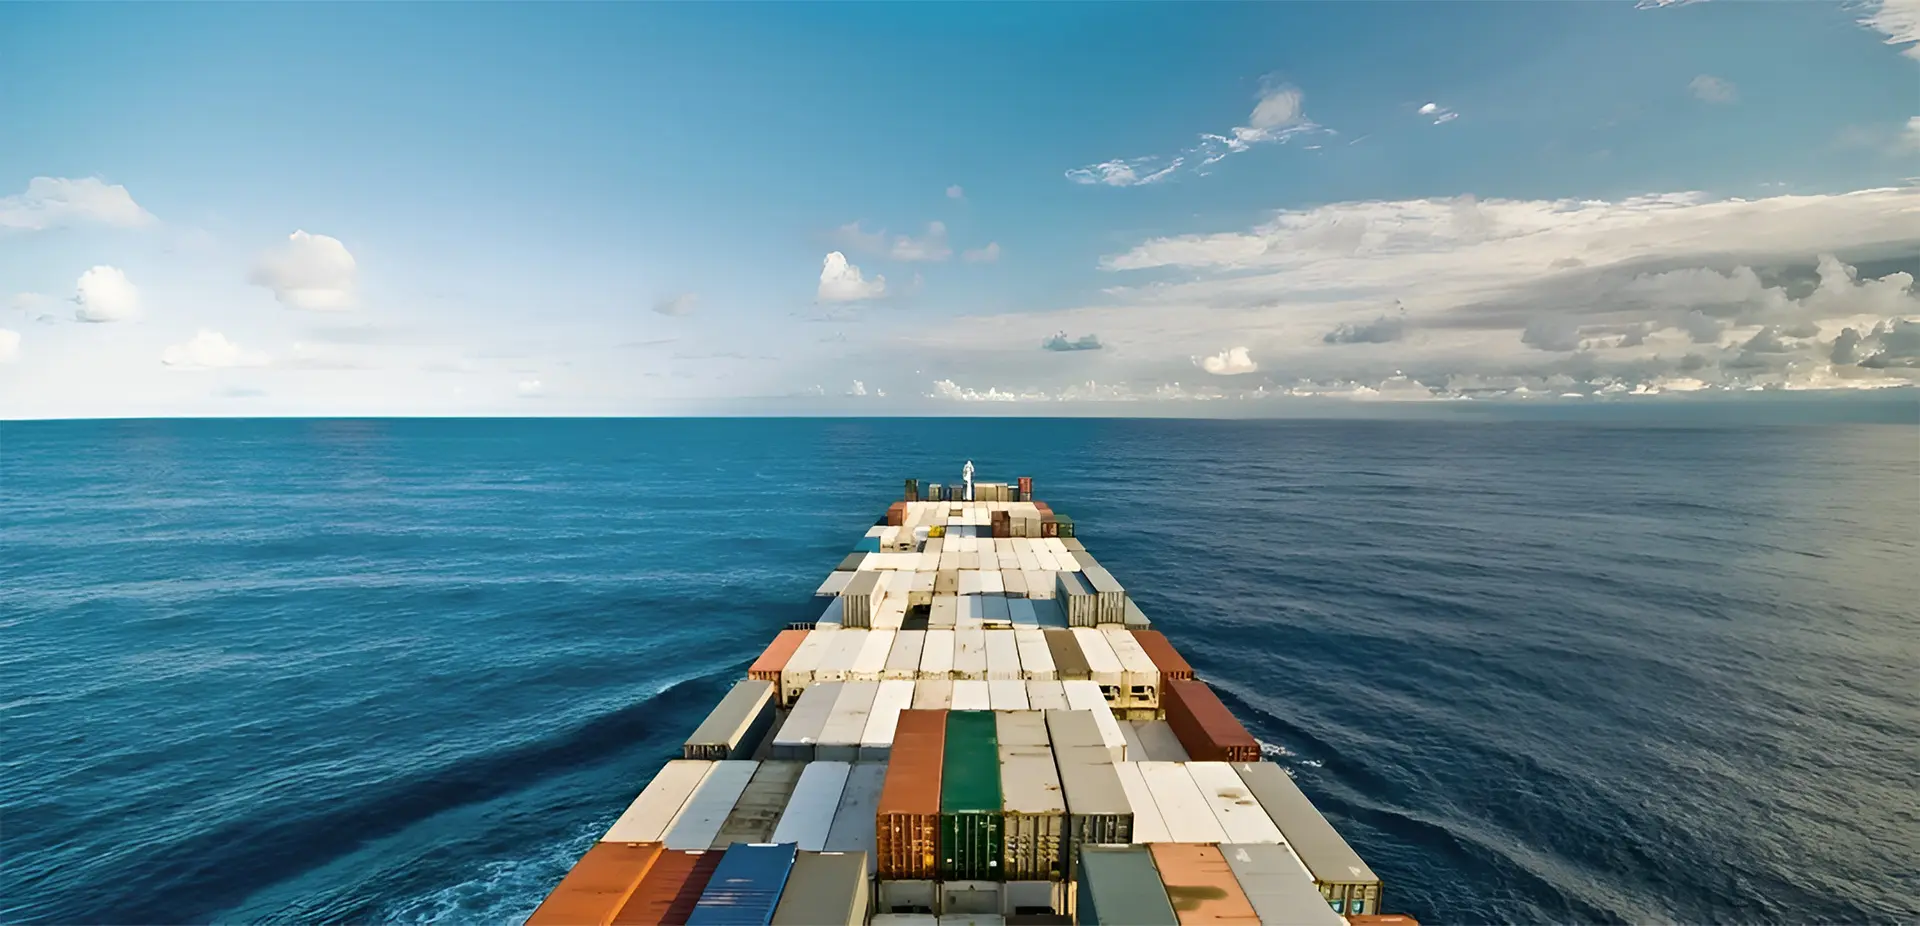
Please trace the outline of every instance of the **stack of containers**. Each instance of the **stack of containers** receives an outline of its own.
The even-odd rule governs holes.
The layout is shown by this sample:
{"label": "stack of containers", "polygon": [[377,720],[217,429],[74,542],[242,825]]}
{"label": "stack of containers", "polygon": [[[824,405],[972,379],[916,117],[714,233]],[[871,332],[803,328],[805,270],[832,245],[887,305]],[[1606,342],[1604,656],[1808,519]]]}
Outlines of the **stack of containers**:
{"label": "stack of containers", "polygon": [[579,923],[609,923],[630,900],[636,889],[663,851],[659,842],[619,843],[601,841],[590,848],[526,921],[537,926],[572,926]]}
{"label": "stack of containers", "polygon": [[876,863],[875,827],[881,793],[889,766],[881,764],[860,764],[851,768],[824,847],[829,851],[863,853],[869,876],[874,872]]}
{"label": "stack of containers", "polygon": [[1217,843],[1225,841],[1225,835],[1207,800],[1182,763],[1152,761],[1140,762],[1137,766],[1167,829],[1173,843]]}
{"label": "stack of containers", "polygon": [[1056,573],[1056,596],[1065,609],[1069,625],[1073,627],[1095,627],[1100,622],[1099,600],[1077,572],[1061,571]]}
{"label": "stack of containers", "polygon": [[813,758],[822,761],[854,762],[858,760],[863,739],[880,683],[869,681],[851,681],[843,684],[827,721],[821,728]]}
{"label": "stack of containers", "polygon": [[770,923],[794,862],[796,851],[792,845],[740,844],[727,849],[686,921],[687,926],[729,926],[746,923]]}
{"label": "stack of containers", "polygon": [[782,630],[748,669],[748,678],[772,682],[777,686],[781,683],[783,670],[795,652],[808,636],[808,630]]}
{"label": "stack of containers", "polygon": [[1192,680],[1194,676],[1192,667],[1177,651],[1161,632],[1147,630],[1134,630],[1133,635],[1137,643],[1153,662],[1163,680]]}
{"label": "stack of containers", "polygon": [[1279,829],[1336,913],[1365,915],[1381,911],[1381,881],[1278,765],[1268,762],[1234,763],[1233,769]]}
{"label": "stack of containers", "polygon": [[1061,684],[1070,709],[1088,714],[1113,761],[1123,761],[1128,758],[1126,751],[1127,742],[1118,722],[1108,707],[1098,684],[1090,681],[1068,681]]}
{"label": "stack of containers", "polygon": [[1088,680],[1092,678],[1090,666],[1072,630],[1063,628],[1042,630],[1055,671],[1055,677],[1060,681]]}
{"label": "stack of containers", "polygon": [[1280,831],[1229,764],[1224,762],[1199,761],[1186,763],[1185,768],[1206,801],[1220,826],[1224,837],[1222,842],[1240,844],[1277,844],[1284,841]]}
{"label": "stack of containers", "polygon": [[770,838],[786,808],[793,791],[807,763],[768,761],[761,762],[719,829],[709,842],[708,848],[720,850],[736,843],[762,843]]}
{"label": "stack of containers", "polygon": [[825,848],[852,766],[844,762],[818,761],[805,765],[794,786],[784,812],[771,832],[770,841],[777,843],[793,843],[800,851],[817,852]]}
{"label": "stack of containers", "polygon": [[898,630],[876,629],[868,632],[849,669],[848,680],[878,682],[882,678]]}
{"label": "stack of containers", "polygon": [[823,730],[831,717],[844,683],[822,683],[808,687],[798,699],[774,737],[771,754],[776,759],[799,761],[812,761]]}
{"label": "stack of containers", "polygon": [[1111,706],[1121,706],[1126,685],[1126,672],[1104,633],[1096,627],[1076,626],[1071,631],[1085,657],[1090,670],[1091,678],[1100,688],[1107,704]]}
{"label": "stack of containers", "polygon": [[880,880],[933,880],[938,877],[940,856],[940,821],[947,711],[911,710],[901,713],[877,808],[875,827],[877,875]]}
{"label": "stack of containers", "polygon": [[890,752],[899,713],[912,707],[916,682],[900,679],[890,679],[880,683],[870,710],[867,725],[862,734],[858,757],[860,762],[885,762]]}
{"label": "stack of containers", "polygon": [[1115,764],[1115,769],[1134,814],[1132,842],[1136,844],[1173,841],[1170,832],[1139,769],[1139,763],[1130,761]]}
{"label": "stack of containers", "polygon": [[947,679],[952,677],[957,643],[955,629],[935,629],[931,627],[927,630],[918,670],[919,679]]}
{"label": "stack of containers", "polygon": [[1122,682],[1116,706],[1125,710],[1130,718],[1153,719],[1159,708],[1159,690],[1160,680],[1158,668],[1131,632],[1120,627],[1109,626],[1100,628],[1100,632],[1122,668]]}
{"label": "stack of containers", "polygon": [[1003,797],[1001,793],[995,714],[987,711],[950,710],[946,715],[947,727],[941,778],[940,836],[940,880],[999,881],[1003,851]]}
{"label": "stack of containers", "polygon": [[815,683],[846,681],[867,640],[872,631],[864,629],[850,629],[825,633],[827,640],[826,649],[814,671]]}
{"label": "stack of containers", "polygon": [[871,626],[874,605],[878,595],[880,577],[878,570],[862,570],[854,573],[839,595],[843,605],[843,625],[850,628],[865,628]]}
{"label": "stack of containers", "polygon": [[1270,844],[1252,845],[1223,844],[1219,848],[1224,860],[1261,922],[1296,924],[1303,926],[1347,926],[1348,921],[1333,911],[1328,902],[1315,887],[1311,876],[1287,846]]}
{"label": "stack of containers", "polygon": [[733,808],[758,768],[759,762],[730,760],[714,763],[713,769],[690,798],[663,837],[665,848],[675,850],[708,849],[731,813]]}
{"label": "stack of containers", "polygon": [[1046,725],[1055,757],[1068,816],[1063,870],[1073,870],[1075,854],[1085,845],[1132,842],[1133,811],[1114,768],[1114,761],[1093,721],[1092,712],[1077,710],[1045,711]]}
{"label": "stack of containers", "polygon": [[751,756],[773,723],[775,712],[775,682],[748,679],[737,683],[683,744],[683,757],[687,759],[721,760]]}
{"label": "stack of containers", "polygon": [[1168,897],[1175,905],[1182,923],[1219,923],[1258,926],[1261,922],[1217,846],[1159,843],[1151,846],[1150,850]]}
{"label": "stack of containers", "polygon": [[956,630],[953,674],[956,679],[975,679],[984,681],[987,677],[987,663],[985,630],[979,626],[963,627]]}
{"label": "stack of containers", "polygon": [[865,853],[820,852],[802,850],[796,856],[790,876],[770,920],[771,926],[860,926],[866,922],[870,899],[867,878]]}
{"label": "stack of containers", "polygon": [[1062,553],[1080,561],[1082,568],[1081,576],[1095,599],[1095,623],[1122,625],[1126,619],[1127,595],[1124,589],[1107,570],[1095,563],[1085,554]]}
{"label": "stack of containers", "polygon": [[1175,681],[1163,684],[1162,701],[1168,723],[1193,760],[1204,761],[1257,762],[1261,754],[1258,742],[1219,700],[1208,685],[1199,681]]}
{"label": "stack of containers", "polygon": [[[685,851],[667,850],[662,852],[612,922],[622,924],[662,924],[686,923],[722,857],[722,853],[702,850]],[[584,920],[569,920],[576,923]]]}
{"label": "stack of containers", "polygon": [[986,679],[991,680],[1019,680],[1023,674],[1015,630],[984,630],[984,637],[986,656]]}
{"label": "stack of containers", "polygon": [[660,842],[689,799],[713,770],[715,762],[700,760],[674,760],[668,762],[602,837],[602,841],[623,842]]}
{"label": "stack of containers", "polygon": [[1128,924],[1132,926],[1180,926],[1149,850],[1145,846],[1088,846],[1079,854],[1075,922],[1082,924]]}
{"label": "stack of containers", "polygon": [[1044,633],[1037,628],[1013,630],[1020,667],[1020,675],[1027,680],[1050,681],[1055,679],[1055,668]]}
{"label": "stack of containers", "polygon": [[882,675],[883,679],[913,680],[918,677],[918,671],[925,645],[927,630],[901,630],[894,633],[892,646],[887,658]]}
{"label": "stack of containers", "polygon": [[821,632],[817,630],[809,632],[787,661],[782,665],[780,682],[782,686],[781,704],[792,708],[807,688],[814,684],[819,664],[827,653],[831,641],[840,631]]}
{"label": "stack of containers", "polygon": [[1064,796],[1052,752],[1044,714],[1035,711],[997,712],[996,723],[1003,801],[1005,847],[1002,870],[1007,881],[1057,881],[1063,876],[1061,849],[1066,827]]}

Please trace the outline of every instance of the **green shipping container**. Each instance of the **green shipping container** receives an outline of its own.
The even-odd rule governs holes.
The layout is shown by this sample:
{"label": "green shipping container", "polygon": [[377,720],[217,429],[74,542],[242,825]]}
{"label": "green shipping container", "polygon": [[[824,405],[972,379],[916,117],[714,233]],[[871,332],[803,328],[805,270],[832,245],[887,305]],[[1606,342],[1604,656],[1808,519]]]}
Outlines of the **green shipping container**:
{"label": "green shipping container", "polygon": [[1001,860],[1004,849],[1003,808],[995,714],[990,711],[948,711],[942,769],[939,873],[942,880],[1001,880]]}

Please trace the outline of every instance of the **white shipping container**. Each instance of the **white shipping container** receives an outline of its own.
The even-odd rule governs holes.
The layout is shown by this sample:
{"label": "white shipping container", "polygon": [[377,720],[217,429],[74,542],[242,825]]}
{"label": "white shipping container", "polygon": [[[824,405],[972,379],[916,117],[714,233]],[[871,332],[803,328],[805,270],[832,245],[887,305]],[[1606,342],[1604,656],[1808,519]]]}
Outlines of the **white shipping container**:
{"label": "white shipping container", "polygon": [[977,596],[983,592],[982,574],[978,569],[962,568],[958,574],[958,591],[961,596]]}
{"label": "white shipping container", "polygon": [[1281,832],[1229,764],[1225,762],[1187,762],[1184,767],[1207,802],[1226,837],[1222,841],[1240,844],[1276,844],[1284,841]]}
{"label": "white shipping container", "polygon": [[710,773],[716,763],[712,761],[676,759],[668,762],[602,837],[601,841],[624,842],[657,842],[668,831],[690,797]]}
{"label": "white shipping container", "polygon": [[728,760],[717,762],[663,837],[666,848],[672,850],[707,850],[718,834],[759,765],[756,761]]}
{"label": "white shipping container", "polygon": [[[1032,601],[1024,598],[1010,598],[1007,600],[1010,620],[1016,630],[1023,629],[1037,629],[1039,625],[1037,615]],[[1025,575],[1021,573],[1010,573],[1009,575]]]}
{"label": "white shipping container", "polygon": [[1119,706],[1131,708],[1158,709],[1160,680],[1158,668],[1131,633],[1123,627],[1107,626],[1099,628],[1123,670],[1123,687]]}
{"label": "white shipping container", "polygon": [[1043,549],[1037,549],[1033,552],[1038,570],[1046,572],[1056,572],[1061,570],[1062,565],[1051,553]]}
{"label": "white shipping container", "polygon": [[991,625],[997,625],[1003,629],[1011,624],[1011,615],[1008,600],[1004,595],[986,594],[981,597],[982,612],[981,616],[982,622]]}
{"label": "white shipping container", "polygon": [[821,730],[814,754],[814,760],[852,762],[858,759],[861,742],[880,683],[871,681],[851,681],[844,684],[828,718]]}
{"label": "white shipping container", "polygon": [[1190,756],[1166,720],[1143,720],[1131,722],[1128,726],[1132,727],[1143,752],[1137,754],[1129,753],[1140,761],[1188,761]]}
{"label": "white shipping container", "polygon": [[927,630],[900,630],[894,634],[894,641],[886,662],[882,678],[911,680],[918,677],[920,664],[927,637]]}
{"label": "white shipping container", "polygon": [[977,628],[983,625],[984,606],[980,595],[974,594],[956,596],[956,629],[963,628]]}
{"label": "white shipping container", "polygon": [[980,586],[982,594],[995,595],[1005,595],[1005,584],[996,563],[994,568],[980,570]]}
{"label": "white shipping container", "polygon": [[848,679],[860,681],[879,681],[885,669],[890,652],[896,636],[896,630],[875,629],[867,632],[865,640],[850,668]]}
{"label": "white shipping container", "polygon": [[983,680],[969,679],[953,681],[951,710],[992,710],[989,683]]}
{"label": "white shipping container", "polygon": [[[916,555],[917,559],[916,571],[928,572],[936,571],[940,566],[940,559],[943,554],[938,550],[924,550]],[[932,538],[936,540],[941,538]]]}
{"label": "white shipping container", "polygon": [[813,629],[826,630],[834,630],[841,629],[843,622],[843,615],[845,599],[836,597],[830,600],[827,606],[816,620]]}
{"label": "white shipping container", "polygon": [[984,640],[986,655],[986,678],[990,680],[1020,680],[1021,668],[1017,641],[1012,630],[989,629],[984,631]]}
{"label": "white shipping container", "polygon": [[1018,569],[1017,565],[1013,568],[1002,568],[1001,573],[1005,588],[1005,594],[1011,599],[1024,599],[1027,595],[1027,589],[1025,581],[1025,574]]}
{"label": "white shipping container", "polygon": [[1126,740],[1104,697],[1097,682],[1085,680],[1070,680],[1061,682],[1070,710],[1090,711],[1114,761],[1126,761],[1129,757],[1126,752]]}
{"label": "white shipping container", "polygon": [[864,536],[870,538],[880,538],[887,528],[885,525],[878,525],[868,529]]}
{"label": "white shipping container", "polygon": [[936,594],[930,607],[928,622],[929,629],[952,629],[957,625],[958,596],[947,594]]}
{"label": "white shipping container", "polygon": [[1139,736],[1137,727],[1129,721],[1119,721],[1118,726],[1126,742],[1127,748],[1127,754],[1133,761],[1149,761],[1161,758],[1146,750],[1143,742]]}
{"label": "white shipping container", "polygon": [[1056,596],[1056,580],[1053,572],[1041,568],[1024,572],[1024,577],[1028,590],[1028,599],[1051,600]]}
{"label": "white shipping container", "polygon": [[866,552],[856,568],[857,571],[875,571],[879,569],[882,554],[878,552]]}
{"label": "white shipping container", "polygon": [[815,683],[846,680],[872,631],[861,628],[847,628],[827,634],[828,648],[815,671]]}
{"label": "white shipping container", "polygon": [[1170,841],[1182,843],[1217,843],[1226,841],[1225,835],[1204,796],[1182,763],[1160,762],[1140,762],[1138,767],[1168,830]]}
{"label": "white shipping container", "polygon": [[792,705],[801,695],[803,691],[814,683],[817,668],[827,651],[830,642],[840,631],[824,632],[817,629],[810,631],[782,669],[781,679],[783,704]]}
{"label": "white shipping container", "polygon": [[1038,555],[1033,550],[1029,549],[1016,552],[1015,556],[1021,570],[1025,572],[1035,572],[1041,569]]}
{"label": "white shipping container", "polygon": [[1055,628],[1064,629],[1069,626],[1064,612],[1057,600],[1048,599],[1033,601],[1037,623],[1042,628]]}
{"label": "white shipping container", "polygon": [[1056,554],[1064,554],[1069,552],[1062,539],[1057,537],[1051,538],[1043,538],[1041,544],[1048,552]]}
{"label": "white shipping container", "polygon": [[823,851],[852,766],[848,763],[833,761],[816,761],[809,764],[803,769],[769,842],[777,843],[796,843],[799,851]]}
{"label": "white shipping container", "polygon": [[987,658],[985,648],[985,630],[977,625],[972,627],[961,627],[955,631],[955,648],[953,660],[953,674],[956,679],[970,679],[985,680],[987,676]]}
{"label": "white shipping container", "polygon": [[[1022,677],[1031,680],[1052,680],[1055,676],[1055,666],[1043,632],[1037,629],[1018,629],[1013,631]],[[1022,625],[1016,614],[1014,625],[1018,628]],[[1030,604],[1026,610],[1031,614]]]}
{"label": "white shipping container", "polygon": [[885,764],[859,764],[850,770],[826,843],[826,851],[866,852],[869,876],[876,868],[875,823],[879,798],[884,786],[886,768]]}
{"label": "white shipping container", "polygon": [[957,570],[959,566],[961,553],[956,546],[948,546],[940,552],[938,562],[938,568],[942,570]]}
{"label": "white shipping container", "polygon": [[1034,680],[1026,682],[1030,709],[1043,711],[1048,710],[1071,710],[1067,700],[1061,683],[1057,681]]}
{"label": "white shipping container", "polygon": [[923,679],[916,682],[914,699],[912,709],[919,710],[943,710],[951,708],[953,683],[950,679],[941,678],[937,679]]}
{"label": "white shipping container", "polygon": [[893,679],[881,682],[869,712],[869,719],[861,738],[858,762],[883,761],[888,759],[898,721],[899,711],[912,708],[915,695],[915,681]]}
{"label": "white shipping container", "polygon": [[999,711],[1024,711],[1031,710],[1025,683],[1019,680],[996,680],[987,681],[989,692],[989,703],[992,710]]}
{"label": "white shipping container", "polygon": [[1121,762],[1114,765],[1134,815],[1132,842],[1136,844],[1173,841],[1162,816],[1135,762]]}
{"label": "white shipping container", "polygon": [[850,571],[835,571],[829,575],[816,591],[816,596],[826,597],[839,595],[852,580],[854,573]]}
{"label": "white shipping container", "polygon": [[908,599],[903,595],[895,595],[887,598],[879,604],[872,614],[872,630],[898,631],[904,624],[908,609]]}
{"label": "white shipping container", "polygon": [[1031,539],[1023,538],[1015,538],[1010,541],[1010,548],[1016,555],[1024,553],[1030,553],[1033,542]]}
{"label": "white shipping container", "polygon": [[956,646],[956,632],[949,629],[929,629],[927,634],[921,657],[919,668],[919,677],[943,679],[950,677],[953,669]]}
{"label": "white shipping container", "polygon": [[1124,690],[1125,674],[1122,665],[1101,630],[1091,627],[1073,627],[1072,631],[1088,663],[1093,680],[1099,684],[1110,705],[1121,705],[1121,694]]}

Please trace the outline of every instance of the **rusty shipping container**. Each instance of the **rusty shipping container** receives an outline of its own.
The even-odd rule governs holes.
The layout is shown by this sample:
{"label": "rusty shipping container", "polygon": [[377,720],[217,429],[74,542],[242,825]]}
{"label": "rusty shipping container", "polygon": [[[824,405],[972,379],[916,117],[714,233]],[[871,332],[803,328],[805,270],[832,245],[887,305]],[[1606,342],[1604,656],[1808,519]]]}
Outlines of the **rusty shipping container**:
{"label": "rusty shipping container", "polygon": [[1217,846],[1170,843],[1156,843],[1148,846],[1170,902],[1181,925],[1208,923],[1226,923],[1259,926],[1261,921]]}
{"label": "rusty shipping container", "polygon": [[1054,675],[1057,681],[1087,680],[1092,678],[1091,668],[1078,640],[1070,629],[1055,629],[1043,630],[1044,637],[1054,666]]}
{"label": "rusty shipping container", "polygon": [[1162,703],[1168,723],[1192,759],[1200,761],[1257,762],[1261,755],[1259,744],[1204,682],[1193,680],[1167,683],[1162,693]]}
{"label": "rusty shipping container", "polygon": [[667,850],[662,852],[612,921],[613,926],[663,926],[686,923],[723,853],[704,850],[679,851]]}
{"label": "rusty shipping container", "polygon": [[1192,667],[1177,651],[1161,632],[1148,630],[1133,630],[1133,635],[1158,669],[1164,681],[1191,680],[1195,678]]}
{"label": "rusty shipping container", "polygon": [[583,856],[526,921],[533,926],[582,926],[586,924],[609,924],[628,901],[664,848],[657,842],[631,843],[597,842]]}
{"label": "rusty shipping container", "polygon": [[808,631],[799,629],[782,630],[748,669],[748,678],[780,683],[782,671],[795,651],[806,638]]}
{"label": "rusty shipping container", "polygon": [[908,710],[900,712],[875,821],[878,877],[884,880],[931,880],[938,875],[941,783],[947,712],[943,710]]}

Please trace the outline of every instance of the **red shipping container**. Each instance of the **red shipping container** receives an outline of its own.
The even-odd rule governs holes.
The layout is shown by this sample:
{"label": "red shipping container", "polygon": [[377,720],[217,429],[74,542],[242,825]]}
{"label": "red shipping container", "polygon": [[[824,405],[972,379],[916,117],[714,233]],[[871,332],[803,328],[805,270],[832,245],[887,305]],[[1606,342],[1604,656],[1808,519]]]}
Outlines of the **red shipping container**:
{"label": "red shipping container", "polygon": [[1190,680],[1194,678],[1194,673],[1190,665],[1175,649],[1161,632],[1148,630],[1132,632],[1164,680]]}
{"label": "red shipping container", "polygon": [[1218,848],[1214,845],[1154,843],[1149,848],[1170,903],[1180,924],[1219,923],[1236,923],[1257,926],[1261,921]]}
{"label": "red shipping container", "polygon": [[1193,761],[1259,762],[1261,754],[1258,742],[1230,712],[1206,683],[1194,679],[1162,682],[1161,701],[1168,723]]}
{"label": "red shipping container", "polygon": [[611,922],[617,926],[663,926],[686,923],[724,852],[696,850],[688,851],[664,851]]}
{"label": "red shipping container", "polygon": [[1018,490],[1022,499],[1031,500],[1033,489],[1033,482],[1032,477],[1026,476],[1018,477]]}
{"label": "red shipping container", "polygon": [[887,525],[892,526],[900,526],[904,524],[907,504],[903,501],[890,504],[887,513]]}
{"label": "red shipping container", "polygon": [[623,843],[602,841],[589,849],[526,921],[530,926],[606,926],[628,901],[663,850],[661,843]]}
{"label": "red shipping container", "polygon": [[791,629],[781,631],[749,668],[747,676],[751,679],[780,683],[783,669],[795,651],[805,639],[808,630]]}
{"label": "red shipping container", "polygon": [[921,880],[937,878],[939,856],[939,833],[946,720],[946,710],[901,710],[876,813],[876,863],[878,878],[889,880]]}

